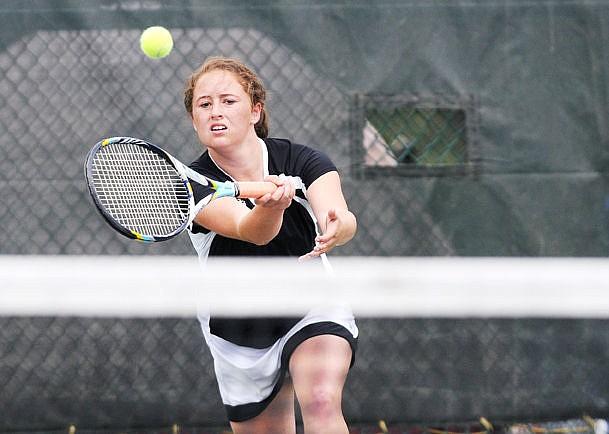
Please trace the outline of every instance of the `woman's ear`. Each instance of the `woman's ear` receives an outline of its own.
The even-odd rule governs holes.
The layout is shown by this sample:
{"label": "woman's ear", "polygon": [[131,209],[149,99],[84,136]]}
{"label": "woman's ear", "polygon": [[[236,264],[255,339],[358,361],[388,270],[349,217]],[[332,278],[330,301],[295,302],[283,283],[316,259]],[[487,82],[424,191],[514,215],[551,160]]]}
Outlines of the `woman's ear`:
{"label": "woman's ear", "polygon": [[262,106],[260,103],[256,103],[253,108],[252,111],[251,118],[251,122],[253,125],[257,124],[261,117]]}

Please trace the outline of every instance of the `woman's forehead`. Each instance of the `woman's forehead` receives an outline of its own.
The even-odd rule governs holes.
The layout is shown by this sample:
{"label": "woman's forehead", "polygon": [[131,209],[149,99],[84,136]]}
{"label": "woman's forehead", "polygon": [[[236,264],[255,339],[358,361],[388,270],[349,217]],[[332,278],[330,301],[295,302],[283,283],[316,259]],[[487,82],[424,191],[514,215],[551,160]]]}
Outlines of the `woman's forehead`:
{"label": "woman's forehead", "polygon": [[230,71],[218,70],[214,70],[202,74],[197,80],[195,88],[195,94],[199,95],[203,93],[216,94],[233,93],[231,94],[241,93],[245,93],[236,75]]}

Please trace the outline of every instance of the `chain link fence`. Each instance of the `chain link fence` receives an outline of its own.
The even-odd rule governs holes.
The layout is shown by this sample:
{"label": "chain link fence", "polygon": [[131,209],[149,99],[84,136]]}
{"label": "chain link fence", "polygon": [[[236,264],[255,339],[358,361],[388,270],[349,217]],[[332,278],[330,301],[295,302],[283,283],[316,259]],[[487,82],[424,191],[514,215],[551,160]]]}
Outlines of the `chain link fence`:
{"label": "chain link fence", "polygon": [[[351,177],[350,97],[281,43],[254,28],[171,28],[176,44],[170,56],[162,60],[147,59],[138,49],[139,29],[71,29],[67,23],[65,28],[33,30],[10,42],[0,54],[0,130],[0,148],[6,157],[0,161],[0,186],[5,207],[0,208],[0,249],[3,254],[78,254],[97,255],[195,254],[186,235],[167,243],[145,245],[121,238],[97,215],[87,193],[82,173],[86,153],[95,142],[107,136],[126,135],[141,137],[164,146],[183,161],[192,160],[202,151],[181,102],[185,78],[209,55],[221,54],[242,59],[258,71],[268,90],[272,135],[310,144],[328,153],[339,168],[345,183],[345,193],[360,222],[359,237],[340,254],[390,254],[451,252],[430,220],[422,220],[418,237],[405,237],[411,218],[421,219],[414,193],[409,207],[397,204],[389,190],[379,194],[374,181],[365,190]],[[74,423],[80,429],[121,428],[137,426],[196,425],[224,425],[225,417],[217,394],[211,359],[204,348],[197,320],[101,320],[78,318],[0,318],[2,397],[0,401],[1,431],[60,429]],[[383,197],[382,226],[362,223],[378,221],[379,199]],[[362,396],[352,404],[356,413],[370,414],[357,406]]]}
{"label": "chain link fence", "polygon": [[[434,39],[439,25],[411,29],[406,26],[412,1],[382,10],[373,4],[333,9],[317,3],[287,4],[277,9],[238,1],[196,8],[188,2],[106,1],[7,3],[1,6],[0,57],[0,253],[24,255],[195,255],[187,236],[153,246],[134,242],[115,234],[97,214],[89,198],[82,173],[85,156],[92,145],[104,137],[123,135],[139,137],[164,147],[183,161],[191,161],[202,151],[181,102],[185,79],[207,56],[220,54],[241,59],[257,70],[268,90],[272,135],[308,144],[327,152],[341,172],[347,201],[358,217],[359,229],[355,239],[335,254],[357,256],[487,254],[533,254],[553,243],[525,224],[517,204],[528,204],[511,178],[507,187],[495,179],[476,185],[482,159],[478,133],[478,105],[469,98],[475,89],[444,89],[421,106],[411,107],[421,96],[405,98],[397,112],[366,110],[349,84],[356,67],[368,72],[375,63],[401,78],[424,74],[419,60],[410,70],[401,70],[390,61],[401,58],[404,45],[416,54],[416,47]],[[345,413],[350,421],[439,421],[490,418],[534,419],[572,416],[586,411],[609,413],[607,357],[609,334],[605,320],[393,320],[362,318],[359,353],[345,392]],[[225,425],[211,364],[196,319],[122,320],[83,318],[0,318],[0,431],[62,430],[71,423],[82,429],[131,429],[179,424],[183,426]],[[148,59],[138,50],[141,28],[165,22],[176,42],[173,52],[163,60]],[[383,78],[371,76],[352,85],[367,90],[385,90],[384,102],[408,90],[406,84],[382,86]],[[376,44],[369,60],[344,55],[347,46],[358,52],[363,32]],[[606,227],[581,240],[593,253],[606,252]],[[588,183],[573,193],[562,191],[562,182],[554,182],[549,197],[581,197],[590,192]],[[386,129],[413,120],[436,126],[430,138],[421,126]],[[491,113],[486,129],[509,130],[500,120],[510,117]],[[487,136],[488,146],[495,146],[501,163],[506,141]],[[480,213],[493,224],[475,225],[480,216],[473,214],[472,196],[480,203]],[[496,19],[485,5],[480,14],[465,6],[475,20]],[[544,227],[564,226],[531,212],[525,222],[542,220]],[[531,28],[538,29],[536,17],[555,10],[544,5],[534,9]],[[361,25],[360,33],[343,30],[350,20]],[[494,88],[487,92],[487,116],[492,109]],[[434,81],[421,78],[423,90],[434,89]],[[465,239],[475,246],[470,250],[454,247]],[[527,154],[509,164],[536,162]],[[295,38],[289,24],[304,30]],[[596,208],[581,207],[587,214],[598,215]],[[394,57],[386,62],[377,61],[385,53]],[[425,18],[420,10],[413,9],[415,19]],[[308,49],[317,37],[319,50]]]}
{"label": "chain link fence", "polygon": [[[0,183],[7,206],[0,211],[0,219],[4,227],[0,240],[1,252],[8,254],[192,254],[187,237],[158,246],[137,246],[116,236],[94,212],[83,180],[82,167],[87,150],[101,138],[120,135],[140,137],[163,146],[183,161],[191,161],[202,151],[181,101],[185,79],[207,56],[219,53],[244,60],[259,72],[269,91],[269,107],[272,135],[312,145],[328,153],[340,169],[346,186],[345,194],[361,221],[359,235],[341,254],[361,253],[379,255],[422,254],[449,254],[450,250],[430,221],[421,220],[418,207],[397,205],[391,193],[381,194],[371,186],[364,191],[351,178],[350,110],[349,97],[287,48],[256,29],[229,28],[225,29],[171,29],[177,45],[168,58],[160,60],[147,59],[138,49],[139,30],[63,30],[34,32],[9,45],[0,55],[0,66],[4,74],[0,80],[0,127],[4,132],[0,138],[0,148],[5,156],[0,165]],[[373,228],[379,209],[383,209],[383,231]],[[394,244],[394,239],[402,239],[404,243]]]}

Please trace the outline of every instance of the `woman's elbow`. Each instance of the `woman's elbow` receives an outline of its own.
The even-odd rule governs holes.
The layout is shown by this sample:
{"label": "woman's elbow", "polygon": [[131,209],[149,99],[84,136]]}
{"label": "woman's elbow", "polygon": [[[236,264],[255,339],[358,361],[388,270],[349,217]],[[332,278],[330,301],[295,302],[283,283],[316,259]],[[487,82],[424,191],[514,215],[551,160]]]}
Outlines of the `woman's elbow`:
{"label": "woman's elbow", "polygon": [[237,232],[237,238],[243,241],[259,246],[264,246],[271,242],[279,233],[283,222],[282,218],[272,221],[269,219],[262,222],[258,219],[247,218],[240,221]]}
{"label": "woman's elbow", "polygon": [[279,229],[275,230],[267,231],[256,230],[252,231],[247,236],[242,238],[243,240],[248,242],[257,246],[263,246],[268,244],[279,234]]}
{"label": "woman's elbow", "polygon": [[347,211],[346,216],[344,220],[345,230],[342,238],[337,245],[343,245],[353,239],[356,233],[357,229],[357,220],[355,216],[351,211]]}
{"label": "woman's elbow", "polygon": [[253,239],[249,240],[249,242],[257,246],[264,246],[270,243],[274,238],[274,236],[272,237],[254,237]]}

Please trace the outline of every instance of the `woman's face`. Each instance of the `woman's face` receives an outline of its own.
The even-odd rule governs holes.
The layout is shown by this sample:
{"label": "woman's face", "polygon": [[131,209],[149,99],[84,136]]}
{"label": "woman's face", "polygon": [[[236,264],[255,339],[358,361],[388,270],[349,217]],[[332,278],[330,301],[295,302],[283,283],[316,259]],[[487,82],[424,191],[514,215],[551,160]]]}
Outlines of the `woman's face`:
{"label": "woman's face", "polygon": [[260,105],[252,106],[250,97],[245,91],[234,73],[221,70],[214,70],[204,74],[197,80],[193,94],[193,102],[192,119],[194,128],[203,144],[209,148],[218,150],[222,147],[238,145],[244,142],[249,135],[255,135],[254,126],[260,117]]}

